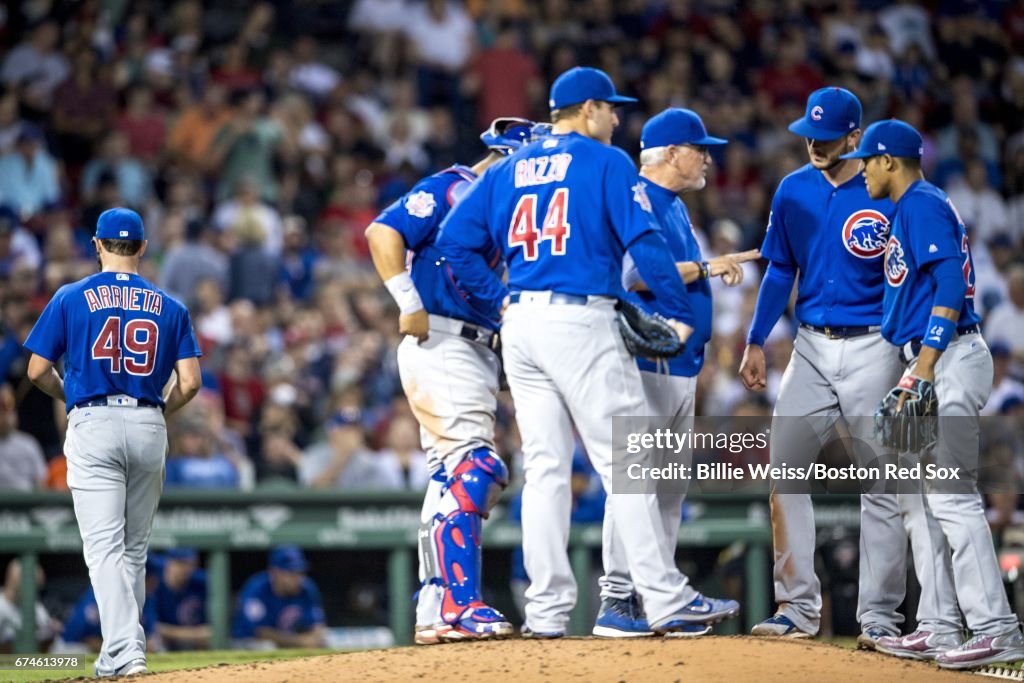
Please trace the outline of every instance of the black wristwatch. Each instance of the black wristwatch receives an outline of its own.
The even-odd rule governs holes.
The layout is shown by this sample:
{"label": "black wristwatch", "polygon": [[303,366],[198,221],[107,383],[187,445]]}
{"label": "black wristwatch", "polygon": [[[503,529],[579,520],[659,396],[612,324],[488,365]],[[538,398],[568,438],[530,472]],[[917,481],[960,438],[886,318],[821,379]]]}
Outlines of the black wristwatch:
{"label": "black wristwatch", "polygon": [[708,261],[702,261],[698,263],[699,269],[699,279],[709,279],[710,275],[710,267]]}

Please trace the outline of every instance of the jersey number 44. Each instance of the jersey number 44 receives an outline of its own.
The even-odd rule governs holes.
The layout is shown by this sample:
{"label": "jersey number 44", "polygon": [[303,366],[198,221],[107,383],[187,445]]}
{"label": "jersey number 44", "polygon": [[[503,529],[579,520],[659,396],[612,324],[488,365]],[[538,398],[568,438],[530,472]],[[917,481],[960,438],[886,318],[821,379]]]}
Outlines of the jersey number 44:
{"label": "jersey number 44", "polygon": [[510,249],[521,245],[523,249],[523,258],[527,261],[535,261],[539,254],[539,241],[551,240],[551,253],[555,256],[565,255],[567,241],[570,236],[570,225],[567,220],[568,212],[569,192],[568,188],[557,188],[547,206],[541,230],[537,230],[537,214],[538,194],[526,194],[521,196],[514,210],[508,233],[508,245]]}

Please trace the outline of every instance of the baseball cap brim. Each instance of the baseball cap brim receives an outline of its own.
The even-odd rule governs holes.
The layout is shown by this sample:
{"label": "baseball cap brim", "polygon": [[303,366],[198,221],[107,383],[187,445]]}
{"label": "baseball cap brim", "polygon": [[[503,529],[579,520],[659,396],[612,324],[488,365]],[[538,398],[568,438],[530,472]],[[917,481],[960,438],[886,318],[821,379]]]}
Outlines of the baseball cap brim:
{"label": "baseball cap brim", "polygon": [[851,131],[846,130],[838,131],[830,131],[810,125],[805,118],[801,118],[789,125],[788,130],[802,137],[822,141],[832,141],[844,136]]}
{"label": "baseball cap brim", "polygon": [[840,156],[839,158],[844,160],[855,159],[865,159],[874,156],[881,156],[875,152],[867,151],[859,149]]}
{"label": "baseball cap brim", "polygon": [[705,145],[718,145],[727,144],[728,140],[707,135],[702,138],[693,141],[688,144]]}
{"label": "baseball cap brim", "polygon": [[615,104],[624,104],[635,103],[639,101],[635,98],[619,95],[614,95],[605,99],[601,100]]}

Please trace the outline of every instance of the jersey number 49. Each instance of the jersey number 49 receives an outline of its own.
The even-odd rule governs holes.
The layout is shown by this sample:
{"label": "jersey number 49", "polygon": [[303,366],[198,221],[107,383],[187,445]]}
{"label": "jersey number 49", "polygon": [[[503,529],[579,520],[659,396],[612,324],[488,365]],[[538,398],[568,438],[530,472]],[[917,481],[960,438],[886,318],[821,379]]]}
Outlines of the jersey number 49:
{"label": "jersey number 49", "polygon": [[93,360],[109,360],[111,373],[118,374],[124,369],[129,375],[146,376],[151,374],[154,368],[158,342],[159,328],[154,321],[146,319],[133,319],[125,322],[122,338],[122,322],[120,317],[110,316],[92,344],[91,351]]}
{"label": "jersey number 49", "polygon": [[517,203],[512,218],[508,234],[508,245],[510,249],[523,245],[523,260],[534,261],[538,258],[539,241],[551,240],[551,255],[560,256],[566,254],[566,242],[570,236],[570,225],[567,220],[569,195],[569,188],[557,188],[548,204],[541,230],[537,230],[537,204],[538,196],[534,194],[523,195]]}

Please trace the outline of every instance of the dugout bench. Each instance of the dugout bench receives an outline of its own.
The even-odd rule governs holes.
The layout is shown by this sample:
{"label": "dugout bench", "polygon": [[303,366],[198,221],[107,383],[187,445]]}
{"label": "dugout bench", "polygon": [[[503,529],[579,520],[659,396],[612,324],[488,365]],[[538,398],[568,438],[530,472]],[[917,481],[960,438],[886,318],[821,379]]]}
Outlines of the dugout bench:
{"label": "dugout bench", "polygon": [[[151,545],[156,550],[188,545],[207,553],[208,612],[213,633],[211,648],[226,648],[231,613],[230,556],[233,551],[263,551],[276,544],[291,543],[308,550],[371,550],[387,552],[386,582],[389,596],[411,596],[415,588],[416,541],[422,495],[418,493],[334,492],[302,490],[257,490],[253,492],[215,491],[168,491],[163,495],[154,524]],[[764,495],[724,494],[690,497],[694,519],[682,523],[677,544],[683,547],[723,547],[737,541],[745,542],[743,620],[747,629],[769,615],[771,535],[767,501]],[[69,494],[51,493],[5,493],[0,513],[0,552],[19,555],[22,563],[22,590],[18,600],[23,622],[14,647],[17,653],[34,652],[36,586],[33,578],[40,554],[78,552],[82,546]],[[569,542],[570,560],[579,586],[591,581],[592,550],[601,546],[601,525],[573,525]],[[855,527],[860,523],[858,497],[832,495],[815,502],[817,525]],[[484,527],[485,548],[510,549],[522,544],[520,524],[504,519],[506,506],[499,504]],[[408,599],[389,599],[389,625],[398,644],[412,643],[413,603]],[[570,625],[571,634],[588,634],[591,627],[591,591],[580,590]]]}

